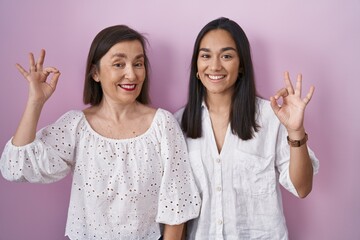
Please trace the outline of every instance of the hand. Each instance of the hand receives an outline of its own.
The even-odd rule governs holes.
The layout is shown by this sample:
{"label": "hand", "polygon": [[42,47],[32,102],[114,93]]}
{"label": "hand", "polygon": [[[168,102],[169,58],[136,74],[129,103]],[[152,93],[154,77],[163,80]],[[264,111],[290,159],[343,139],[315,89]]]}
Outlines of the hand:
{"label": "hand", "polygon": [[[311,86],[309,91],[305,97],[306,98],[301,99],[302,83],[302,76],[300,73],[297,77],[296,87],[294,91],[288,72],[285,72],[285,88],[280,89],[274,96],[270,98],[272,108],[274,112],[279,119],[282,124],[287,128],[289,134],[292,132],[297,132],[299,131],[304,132],[304,127],[303,125],[305,108],[310,101],[315,89],[314,86]],[[281,98],[279,97],[283,98],[282,105],[279,105],[277,101]]]}
{"label": "hand", "polygon": [[[28,101],[32,103],[39,104],[44,104],[54,92],[60,75],[60,73],[57,69],[53,67],[49,67],[43,68],[43,65],[45,57],[45,51],[46,50],[42,49],[39,57],[36,63],[35,62],[33,53],[29,53],[29,59],[30,69],[28,73],[20,64],[16,64],[16,66],[19,71],[29,83],[29,97]],[[46,82],[47,78],[52,72],[53,75],[49,82]]]}

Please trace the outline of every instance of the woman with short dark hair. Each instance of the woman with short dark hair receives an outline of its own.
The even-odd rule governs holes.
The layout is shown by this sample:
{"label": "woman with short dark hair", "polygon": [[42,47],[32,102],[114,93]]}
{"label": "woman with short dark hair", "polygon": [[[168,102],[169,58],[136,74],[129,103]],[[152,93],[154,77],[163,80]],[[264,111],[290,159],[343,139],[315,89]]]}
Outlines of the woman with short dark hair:
{"label": "woman with short dark hair", "polygon": [[[17,64],[18,69],[29,82],[29,95],[25,111],[15,135],[6,145],[1,158],[0,167],[3,176],[10,181],[22,181],[48,183],[63,179],[69,172],[73,172],[72,190],[65,234],[71,239],[97,240],[134,239],[149,239],[158,240],[162,234],[164,240],[181,239],[184,222],[198,216],[200,200],[189,163],[186,145],[181,129],[172,114],[162,109],[155,109],[148,106],[148,59],[146,54],[145,39],[141,34],[123,24],[104,29],[96,36],[91,45],[86,68],[84,94],[84,103],[91,105],[82,111],[69,111],[54,123],[35,133],[43,105],[55,90],[60,73],[55,67],[43,67],[45,53],[43,49],[36,63],[32,53],[29,58],[30,66],[29,72]],[[165,224],[164,232],[159,224]],[[52,74],[51,80],[47,82],[47,78]]]}

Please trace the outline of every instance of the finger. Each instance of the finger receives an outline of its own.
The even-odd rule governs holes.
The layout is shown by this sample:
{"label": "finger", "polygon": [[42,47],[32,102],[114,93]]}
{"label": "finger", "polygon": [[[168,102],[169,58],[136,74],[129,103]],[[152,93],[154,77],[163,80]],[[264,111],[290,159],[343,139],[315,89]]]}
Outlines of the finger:
{"label": "finger", "polygon": [[42,71],[43,67],[43,65],[45,57],[45,51],[46,50],[42,49],[41,48],[40,55],[36,64],[36,67],[37,71]]}
{"label": "finger", "polygon": [[280,109],[280,107],[277,102],[275,98],[276,97],[270,97],[270,103],[272,108],[275,113],[277,113]]}
{"label": "finger", "polygon": [[290,79],[289,72],[285,71],[287,72],[284,73],[285,85],[287,89],[289,94],[293,94],[294,92],[293,86]]}
{"label": "finger", "polygon": [[311,86],[309,91],[307,95],[305,96],[303,100],[305,103],[306,104],[308,104],[310,101],[312,97],[315,90],[315,87],[313,86]]}
{"label": "finger", "polygon": [[26,78],[28,76],[28,72],[19,64],[17,64],[15,65],[19,72]]}
{"label": "finger", "polygon": [[34,57],[33,53],[29,53],[29,60],[30,68],[30,72],[35,71],[36,71],[36,69]]}
{"label": "finger", "polygon": [[49,75],[51,73],[58,73],[59,71],[57,68],[53,67],[47,67],[43,69],[43,73],[46,75]]}
{"label": "finger", "polygon": [[301,97],[302,87],[302,74],[298,74],[296,84],[295,95],[299,96],[300,97]]}
{"label": "finger", "polygon": [[49,83],[50,87],[54,90],[55,90],[58,82],[58,80],[61,74],[58,70],[56,73],[54,73]]}
{"label": "finger", "polygon": [[[44,68],[42,73],[46,76],[46,79],[51,73],[55,74],[58,74],[59,72],[59,70],[53,67],[46,67],[48,68]],[[53,80],[50,80],[50,84],[51,86],[51,81]]]}
{"label": "finger", "polygon": [[289,93],[287,89],[288,88],[283,88],[281,89],[276,93],[274,97],[275,99],[276,100],[280,98],[281,97],[285,98],[286,97],[290,94]]}

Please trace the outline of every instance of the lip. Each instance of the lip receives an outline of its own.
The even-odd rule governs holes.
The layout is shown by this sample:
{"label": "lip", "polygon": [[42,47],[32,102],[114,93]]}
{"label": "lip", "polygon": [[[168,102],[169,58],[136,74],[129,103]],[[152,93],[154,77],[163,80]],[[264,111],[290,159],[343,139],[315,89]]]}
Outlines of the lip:
{"label": "lip", "polygon": [[135,90],[137,85],[135,84],[118,84],[118,86],[122,89],[126,91],[133,91]]}

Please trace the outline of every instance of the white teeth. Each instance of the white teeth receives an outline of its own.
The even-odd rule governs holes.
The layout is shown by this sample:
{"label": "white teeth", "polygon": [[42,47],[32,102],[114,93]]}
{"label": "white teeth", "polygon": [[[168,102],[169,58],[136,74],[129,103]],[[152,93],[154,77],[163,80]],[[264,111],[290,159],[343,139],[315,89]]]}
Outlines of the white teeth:
{"label": "white teeth", "polygon": [[118,85],[122,88],[127,89],[134,89],[135,88],[135,84],[130,84],[132,85],[128,84],[120,85],[122,84]]}
{"label": "white teeth", "polygon": [[217,76],[213,75],[208,75],[210,79],[214,80],[218,80],[223,78],[226,76],[224,75],[215,75]]}

